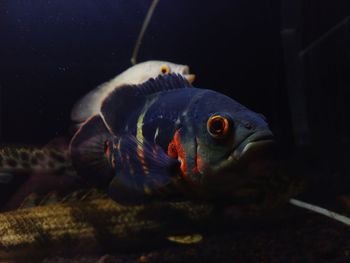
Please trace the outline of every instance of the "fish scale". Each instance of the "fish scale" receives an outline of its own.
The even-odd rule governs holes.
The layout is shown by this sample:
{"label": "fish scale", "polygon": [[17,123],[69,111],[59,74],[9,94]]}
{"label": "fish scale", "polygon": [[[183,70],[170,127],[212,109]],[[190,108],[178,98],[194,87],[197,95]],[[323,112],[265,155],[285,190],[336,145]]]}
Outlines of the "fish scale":
{"label": "fish scale", "polygon": [[82,186],[81,181],[72,165],[71,159],[67,147],[53,147],[49,146],[40,148],[30,147],[23,147],[9,146],[0,148],[0,211],[6,211],[18,208],[22,204],[25,199],[33,193],[41,195],[45,195],[54,191],[65,194]]}
{"label": "fish scale", "polygon": [[35,171],[40,172],[53,173],[57,173],[59,172],[67,174],[68,173],[74,173],[69,156],[68,149],[64,150],[57,149],[49,147],[45,148],[32,148],[18,147],[5,147],[0,150],[0,173],[23,173],[23,174]]}

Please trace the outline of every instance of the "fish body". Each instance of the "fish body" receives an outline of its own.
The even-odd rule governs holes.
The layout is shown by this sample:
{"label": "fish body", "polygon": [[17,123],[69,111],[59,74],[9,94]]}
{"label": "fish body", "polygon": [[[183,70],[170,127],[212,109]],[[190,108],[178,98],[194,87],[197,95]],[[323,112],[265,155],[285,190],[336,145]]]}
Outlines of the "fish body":
{"label": "fish body", "polygon": [[156,60],[139,63],[131,67],[107,82],[102,84],[95,89],[91,91],[78,101],[73,108],[71,116],[72,120],[79,123],[83,122],[89,117],[98,113],[100,109],[102,102],[108,95],[111,92],[115,89],[123,85],[130,84],[128,85],[136,84],[140,84],[145,82],[151,78],[155,78],[161,74],[166,74],[175,73],[180,74],[185,77],[190,81],[194,81],[194,75],[189,73],[189,67],[186,65],[182,65],[164,61],[157,61]]}
{"label": "fish body", "polygon": [[53,191],[62,192],[64,193],[81,186],[81,180],[77,175],[73,167],[67,146],[61,147],[51,146],[41,147],[24,147],[8,146],[0,149],[0,210],[10,210],[18,208],[26,197],[33,193],[41,195]]}
{"label": "fish body", "polygon": [[98,251],[121,251],[135,248],[140,244],[143,248],[150,242],[163,242],[178,235],[193,233],[194,227],[201,223],[207,222],[215,215],[213,206],[209,204],[196,202],[161,202],[144,205],[124,206],[106,198],[87,201],[80,201],[63,204],[53,204],[26,209],[22,209],[0,214],[0,262],[11,262],[11,260],[27,260],[34,257],[41,257],[49,255],[58,255],[68,253],[92,253]]}
{"label": "fish body", "polygon": [[63,173],[72,173],[72,168],[69,155],[68,148],[62,149],[51,147],[44,147],[40,148],[30,147],[13,147],[4,147],[0,149],[0,175],[9,173],[10,174],[29,174],[37,172],[56,173],[58,174]]}
{"label": "fish body", "polygon": [[197,197],[219,196],[223,197],[248,180],[242,171],[241,164],[255,157],[256,152],[270,144],[273,136],[264,118],[223,94],[211,90],[195,88],[181,76],[172,74],[152,79],[141,85],[126,85],[114,91],[103,101],[99,114],[90,117],[81,127],[71,141],[70,149],[73,163],[79,174],[96,185],[108,185],[110,196],[117,201],[145,200],[158,195],[166,196],[179,193],[190,193]]}

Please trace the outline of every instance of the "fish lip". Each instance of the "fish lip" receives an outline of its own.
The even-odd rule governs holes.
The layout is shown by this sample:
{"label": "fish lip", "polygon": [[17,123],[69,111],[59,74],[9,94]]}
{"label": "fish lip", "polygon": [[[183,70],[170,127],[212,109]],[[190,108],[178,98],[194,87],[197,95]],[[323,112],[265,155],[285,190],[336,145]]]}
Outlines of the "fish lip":
{"label": "fish lip", "polygon": [[183,74],[183,78],[184,76],[191,85],[194,81],[196,77],[196,75],[195,74],[191,74],[190,71],[189,66],[185,65],[181,67],[179,72],[180,72],[182,76]]}
{"label": "fish lip", "polygon": [[275,143],[272,132],[268,130],[264,130],[262,131],[257,131],[249,135],[237,146],[228,154],[227,158],[212,166],[208,170],[206,176],[203,177],[202,183],[206,189],[206,193],[214,192],[216,194],[217,189],[221,189],[221,194],[225,195],[231,193],[246,183],[250,178],[246,175],[247,166],[254,165],[255,160],[260,160],[261,158],[270,157],[270,151],[273,150],[273,146]]}
{"label": "fish lip", "polygon": [[264,139],[260,140],[247,143],[243,149],[240,154],[240,157],[244,156],[252,147],[264,147],[265,145],[269,145],[274,143],[275,141],[272,139]]}
{"label": "fish lip", "polygon": [[239,169],[239,163],[245,163],[249,162],[250,158],[248,157],[255,157],[254,153],[258,153],[260,150],[264,151],[264,149],[268,148],[274,144],[273,135],[268,129],[267,131],[262,131],[256,132],[248,136],[228,155],[226,159],[221,162],[217,164],[212,166],[208,174],[212,174],[225,173],[224,171],[230,171],[229,174],[231,174],[232,170]]}
{"label": "fish lip", "polygon": [[237,161],[248,154],[252,149],[263,148],[264,148],[271,145],[275,143],[273,135],[270,131],[259,131],[249,136],[238,145],[232,153],[231,153],[229,158],[231,158]]}

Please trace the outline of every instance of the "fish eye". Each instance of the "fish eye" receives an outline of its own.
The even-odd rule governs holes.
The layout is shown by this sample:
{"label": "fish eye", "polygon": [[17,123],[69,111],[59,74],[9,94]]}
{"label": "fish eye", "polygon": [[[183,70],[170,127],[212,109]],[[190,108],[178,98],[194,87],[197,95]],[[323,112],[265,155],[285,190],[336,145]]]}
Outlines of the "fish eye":
{"label": "fish eye", "polygon": [[214,115],[209,118],[207,122],[207,129],[210,135],[214,138],[219,139],[223,138],[228,134],[229,130],[229,120],[225,117],[218,115]]}
{"label": "fish eye", "polygon": [[164,65],[163,65],[160,70],[162,74],[169,74],[170,72],[170,70],[168,66]]}

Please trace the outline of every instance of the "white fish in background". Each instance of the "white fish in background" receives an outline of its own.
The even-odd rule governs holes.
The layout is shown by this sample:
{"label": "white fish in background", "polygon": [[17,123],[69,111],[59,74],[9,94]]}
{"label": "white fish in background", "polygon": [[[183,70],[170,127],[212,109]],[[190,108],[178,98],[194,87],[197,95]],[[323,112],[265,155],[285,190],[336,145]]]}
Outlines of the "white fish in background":
{"label": "white fish in background", "polygon": [[91,91],[78,101],[74,106],[71,115],[72,120],[79,123],[84,122],[88,117],[99,113],[101,104],[104,98],[113,90],[125,84],[141,84],[151,78],[156,78],[158,75],[163,74],[175,73],[180,74],[186,78],[191,84],[194,80],[196,75],[190,74],[188,65],[182,65],[169,62],[152,60],[136,64],[107,82],[102,84],[95,89]]}

